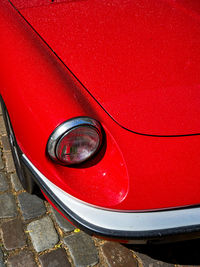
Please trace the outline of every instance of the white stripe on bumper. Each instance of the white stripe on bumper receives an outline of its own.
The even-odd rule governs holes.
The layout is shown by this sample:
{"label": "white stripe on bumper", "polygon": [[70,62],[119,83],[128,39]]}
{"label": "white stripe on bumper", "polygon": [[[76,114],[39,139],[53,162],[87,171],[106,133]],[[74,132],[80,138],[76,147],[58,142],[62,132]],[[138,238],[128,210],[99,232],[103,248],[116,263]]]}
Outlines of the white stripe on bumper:
{"label": "white stripe on bumper", "polygon": [[169,229],[191,226],[200,225],[200,208],[196,207],[181,209],[159,211],[141,212],[133,212],[115,211],[102,209],[97,207],[91,206],[86,203],[75,198],[70,195],[48,180],[29,160],[24,154],[22,156],[24,160],[37,174],[41,179],[47,188],[49,188],[64,205],[74,213],[85,221],[98,227],[118,231],[149,231]]}

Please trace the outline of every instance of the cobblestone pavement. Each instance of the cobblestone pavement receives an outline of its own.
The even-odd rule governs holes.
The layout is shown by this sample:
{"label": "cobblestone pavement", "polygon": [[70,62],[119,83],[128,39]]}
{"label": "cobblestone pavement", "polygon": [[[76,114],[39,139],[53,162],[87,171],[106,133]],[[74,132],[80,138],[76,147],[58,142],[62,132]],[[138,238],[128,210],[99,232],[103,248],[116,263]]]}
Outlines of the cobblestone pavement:
{"label": "cobblestone pavement", "polygon": [[[17,177],[3,120],[1,110],[0,111],[0,267],[34,267],[38,266],[42,267],[95,266],[125,267],[144,266],[172,266],[175,264],[199,265],[200,263],[198,250],[200,242],[197,240],[195,244],[196,250],[193,249],[192,262],[184,251],[185,246],[189,252],[192,243],[182,243],[174,246],[172,245],[149,247],[123,246],[118,243],[108,242],[88,235],[73,226],[66,220],[45,201],[35,195],[30,195],[24,191]],[[180,251],[177,258],[177,251]]]}

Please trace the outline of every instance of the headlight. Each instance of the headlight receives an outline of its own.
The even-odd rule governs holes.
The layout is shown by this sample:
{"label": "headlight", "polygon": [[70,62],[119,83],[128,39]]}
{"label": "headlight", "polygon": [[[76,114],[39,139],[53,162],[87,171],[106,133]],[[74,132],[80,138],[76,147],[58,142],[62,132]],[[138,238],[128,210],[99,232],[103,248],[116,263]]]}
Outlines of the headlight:
{"label": "headlight", "polygon": [[99,123],[95,120],[90,118],[84,117],[79,117],[67,121],[58,126],[54,131],[50,137],[47,144],[47,152],[50,157],[54,160],[63,164],[69,165],[72,164],[77,164],[85,161],[94,155],[98,150],[102,142],[102,136],[101,127]]}

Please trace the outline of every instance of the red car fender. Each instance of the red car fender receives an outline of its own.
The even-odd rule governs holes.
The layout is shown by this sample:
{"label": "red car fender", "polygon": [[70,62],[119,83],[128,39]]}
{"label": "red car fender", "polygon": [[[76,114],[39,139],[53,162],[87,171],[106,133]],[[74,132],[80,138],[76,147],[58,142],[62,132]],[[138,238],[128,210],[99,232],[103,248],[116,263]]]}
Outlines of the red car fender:
{"label": "red car fender", "polygon": [[[1,45],[1,93],[6,104],[18,143],[21,149],[35,165],[39,169],[52,181],[68,192],[77,197],[89,202],[92,200],[95,204],[112,206],[121,202],[127,193],[128,187],[128,178],[125,164],[121,164],[123,158],[118,147],[112,137],[107,134],[107,141],[106,156],[98,155],[94,160],[90,168],[85,164],[83,168],[67,167],[61,166],[49,160],[45,153],[47,141],[50,135],[56,127],[64,121],[73,117],[80,116],[89,116],[97,120],[102,121],[99,117],[107,116],[90,95],[64,65],[21,17],[9,3],[1,4],[1,30],[2,36]],[[120,174],[117,180],[113,174],[120,170]],[[113,158],[111,166],[109,158]],[[93,192],[88,195],[88,191]]]}
{"label": "red car fender", "polygon": [[[1,32],[0,53],[1,61],[0,68],[0,92],[6,104],[11,120],[18,144],[23,152],[38,169],[51,181],[70,194],[90,204],[106,208],[126,210],[142,210],[168,208],[199,204],[200,143],[198,135],[183,137],[152,137],[133,133],[124,129],[111,119],[108,115],[68,69],[8,2],[2,1],[0,5],[0,28]],[[99,154],[90,161],[77,167],[66,167],[54,163],[46,155],[46,143],[54,128],[66,120],[77,116],[89,116],[101,122],[106,134],[104,146]]]}

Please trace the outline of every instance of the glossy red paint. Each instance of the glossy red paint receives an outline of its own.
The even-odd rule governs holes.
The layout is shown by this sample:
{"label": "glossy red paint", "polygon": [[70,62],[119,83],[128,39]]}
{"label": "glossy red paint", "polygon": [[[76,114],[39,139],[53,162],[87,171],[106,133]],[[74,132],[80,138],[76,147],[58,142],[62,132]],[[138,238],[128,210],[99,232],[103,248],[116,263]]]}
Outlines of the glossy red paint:
{"label": "glossy red paint", "polygon": [[200,37],[200,1],[192,0],[163,0],[159,1],[151,0],[124,1],[120,0],[97,0],[77,1],[61,0],[59,4],[46,1],[32,1],[31,8],[27,8],[27,1],[14,0],[17,6],[23,8],[21,12],[38,32],[105,109],[119,124],[133,131],[153,135],[179,135],[200,133],[200,55],[199,51]]}
{"label": "glossy red paint", "polygon": [[[139,210],[158,209],[199,204],[200,200],[199,190],[200,184],[199,175],[200,171],[200,135],[183,137],[154,137],[135,134],[124,129],[120,126],[110,117],[61,62],[7,1],[1,1],[0,6],[0,29],[1,33],[0,52],[1,63],[0,68],[0,91],[8,109],[17,140],[22,150],[36,167],[51,181],[70,194],[88,203],[107,208],[129,210]],[[101,152],[91,161],[76,167],[66,167],[53,163],[45,154],[46,144],[50,134],[61,122],[76,116],[89,116],[101,122],[106,134],[106,143]],[[91,1],[81,1],[80,3],[86,3]]]}

